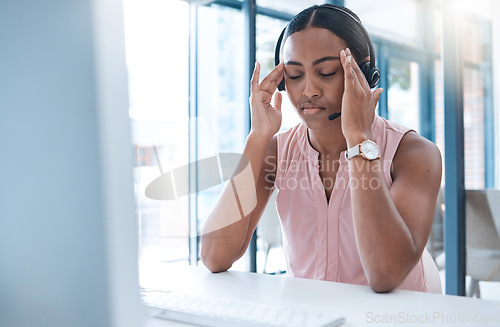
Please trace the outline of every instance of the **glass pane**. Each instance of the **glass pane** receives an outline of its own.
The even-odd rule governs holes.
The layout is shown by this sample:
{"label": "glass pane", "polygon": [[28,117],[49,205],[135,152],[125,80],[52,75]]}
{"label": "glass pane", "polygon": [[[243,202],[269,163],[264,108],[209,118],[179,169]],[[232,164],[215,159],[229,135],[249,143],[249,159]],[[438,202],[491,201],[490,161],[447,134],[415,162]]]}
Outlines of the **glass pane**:
{"label": "glass pane", "polygon": [[[258,237],[257,244],[258,248],[257,257],[257,264],[258,272],[270,273],[268,272],[279,273],[285,269],[282,243],[281,236],[281,227],[276,207],[276,191],[270,199],[257,228],[257,233]],[[256,39],[257,43],[257,59],[261,64],[261,70],[260,81],[274,68],[274,51],[278,37],[285,26],[287,22],[258,14],[256,23],[257,29]],[[282,120],[281,131],[285,131],[299,123],[300,121],[285,92],[283,92],[282,113]]]}
{"label": "glass pane", "polygon": [[[485,128],[484,105],[487,98],[485,91],[486,86],[484,84],[485,78],[484,73],[491,74],[486,70],[482,71],[480,66],[476,66],[475,63],[483,65],[488,62],[487,59],[491,51],[487,36],[482,35],[487,32],[479,23],[468,20],[464,20],[464,37],[463,48],[465,64],[463,75],[464,85],[464,125],[465,185],[466,189],[479,189],[485,187]],[[436,61],[435,72],[435,102],[436,132],[436,142],[444,157],[444,116],[443,81],[443,70],[441,61]]]}
{"label": "glass pane", "polygon": [[442,42],[442,35],[443,19],[441,10],[437,9],[433,9],[434,29],[434,52],[437,54],[441,54]]}
{"label": "glass pane", "polygon": [[[485,146],[484,133],[484,89],[482,83],[482,77],[479,71],[465,68],[464,73],[464,118],[465,184],[466,189],[480,189],[485,187],[485,173],[484,169],[485,161],[485,155],[484,150]],[[440,149],[444,158],[444,107],[442,77],[442,68],[435,71],[436,81],[436,111],[435,115],[436,119],[436,143]],[[440,61],[435,64],[440,66]]]}
{"label": "glass pane", "polygon": [[[155,200],[148,198],[145,194],[146,187],[163,173],[188,162],[188,73],[189,5],[181,1],[143,0],[124,0],[124,6],[127,68],[128,69],[132,142],[137,154],[137,165],[134,169],[134,175],[139,231],[139,257],[143,259],[168,261],[187,260],[188,254],[188,206],[187,197],[169,201]],[[176,44],[176,51],[171,51],[171,44]],[[156,160],[155,150],[156,149],[160,162]],[[176,106],[171,106],[174,99]],[[178,33],[170,33],[174,29]]]}
{"label": "glass pane", "polygon": [[247,100],[244,92],[246,87],[244,53],[245,48],[244,39],[244,17],[239,11],[230,8],[214,5],[210,7],[199,7],[198,22],[198,42],[197,47],[198,55],[198,120],[199,136],[198,140],[199,158],[210,156],[216,152],[236,152],[241,151],[246,135],[245,117]]}
{"label": "glass pane", "polygon": [[[282,30],[286,25],[287,22],[260,15],[257,15],[257,32],[256,36],[257,48],[257,59],[261,64],[261,68],[260,81],[274,68],[274,53],[277,40]],[[287,95],[286,92],[282,92],[282,123],[280,131],[285,131],[298,124],[300,120],[295,110],[291,104]]]}
{"label": "glass pane", "polygon": [[480,189],[484,188],[485,176],[485,155],[484,150],[485,146],[484,139],[484,91],[482,75],[479,70],[468,68],[464,68],[464,141],[465,155],[465,185],[466,189]]}
{"label": "glass pane", "polygon": [[[445,151],[444,140],[444,124],[445,120],[444,113],[444,91],[443,68],[443,64],[441,60],[436,60],[434,65],[435,87],[434,91],[435,107],[435,142],[441,152],[444,164]],[[443,177],[442,181],[444,182],[444,168],[443,171]]]}
{"label": "glass pane", "polygon": [[384,0],[374,1],[346,0],[344,5],[357,14],[368,31],[370,35],[376,35],[382,38],[391,40],[401,44],[414,45],[419,45],[421,42],[420,37],[422,30],[420,24],[420,2],[413,0]]}
{"label": "glass pane", "polygon": [[389,119],[403,125],[415,129],[418,133],[419,129],[419,88],[418,84],[419,78],[419,65],[415,62],[391,57],[389,60],[389,68],[388,81],[389,85],[388,94],[388,103]]}
{"label": "glass pane", "polygon": [[491,44],[483,42],[483,35],[481,25],[474,22],[470,20],[464,20],[463,33],[462,46],[463,60],[467,62],[479,64],[483,61],[484,56],[483,54],[484,50],[489,50]]}
{"label": "glass pane", "polygon": [[[197,136],[197,159],[213,158],[216,153],[227,152],[241,153],[249,126],[246,117],[248,99],[245,92],[247,85],[245,70],[244,17],[240,11],[227,7],[213,5],[209,7],[200,6],[198,13],[197,63],[198,87],[198,116],[196,120]],[[222,190],[223,184],[208,179],[212,177],[200,170],[198,174],[198,185],[206,183],[213,186],[198,192],[198,218],[200,233],[204,222],[210,213]],[[243,259],[233,265],[233,269],[246,270],[244,255]]]}
{"label": "glass pane", "polygon": [[304,0],[283,0],[279,1],[273,0],[257,0],[257,6],[272,9],[277,11],[284,12],[289,14],[294,15],[298,13],[304,9],[311,6],[315,4],[322,4],[326,1]]}

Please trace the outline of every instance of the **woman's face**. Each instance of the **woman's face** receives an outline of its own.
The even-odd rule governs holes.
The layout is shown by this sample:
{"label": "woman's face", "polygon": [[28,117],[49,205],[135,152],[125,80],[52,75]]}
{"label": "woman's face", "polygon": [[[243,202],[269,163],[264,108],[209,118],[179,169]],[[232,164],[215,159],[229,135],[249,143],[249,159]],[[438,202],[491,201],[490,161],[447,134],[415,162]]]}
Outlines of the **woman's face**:
{"label": "woman's face", "polygon": [[320,128],[332,125],[327,116],[341,111],[342,97],[344,89],[344,73],[340,58],[340,51],[346,48],[345,41],[327,29],[310,27],[294,33],[288,37],[284,45],[285,81],[287,92],[291,102],[302,120],[308,128]]}

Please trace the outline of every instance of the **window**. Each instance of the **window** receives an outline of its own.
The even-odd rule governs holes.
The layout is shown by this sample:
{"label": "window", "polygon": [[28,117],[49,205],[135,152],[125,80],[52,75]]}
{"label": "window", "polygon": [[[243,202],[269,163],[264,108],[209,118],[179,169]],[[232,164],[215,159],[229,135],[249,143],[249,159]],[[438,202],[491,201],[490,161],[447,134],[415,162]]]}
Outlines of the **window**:
{"label": "window", "polygon": [[[130,113],[133,142],[137,155],[137,165],[134,172],[140,233],[140,258],[197,263],[200,228],[216,201],[223,185],[195,168],[182,180],[193,192],[188,196],[179,196],[174,200],[152,200],[145,196],[145,189],[154,180],[173,169],[224,152],[241,153],[249,127],[248,100],[246,95],[248,50],[243,2],[236,0],[215,1],[205,5],[178,0],[124,0],[127,56],[130,96]],[[381,70],[381,86],[385,88],[379,107],[381,115],[414,129],[437,143],[444,155],[443,77],[440,54],[440,12],[427,2],[414,0],[384,0],[375,2],[365,1],[345,1],[346,6],[358,14],[372,36],[377,52],[377,64]],[[491,27],[487,20],[474,16],[464,20],[465,142],[466,188],[481,188],[494,186],[494,156],[491,39]],[[307,0],[281,1],[257,0],[256,33],[256,58],[262,64],[261,79],[274,67],[274,50],[278,36],[287,22],[286,18],[313,4],[321,2]],[[282,132],[300,121],[284,93]],[[236,265],[236,269],[246,270],[245,257]],[[428,31],[422,31],[426,25],[435,26]]]}
{"label": "window", "polygon": [[356,13],[360,17],[363,24],[371,34],[399,44],[411,46],[420,46],[423,42],[421,33],[422,5],[421,1],[413,0],[386,0],[370,1],[346,0],[345,5]]}
{"label": "window", "polygon": [[464,61],[464,127],[465,149],[465,184],[467,189],[481,189],[494,184],[493,171],[494,167],[486,164],[493,155],[493,138],[486,139],[487,134],[492,133],[493,127],[491,82],[492,78],[491,51],[491,34],[489,24],[483,20],[473,18],[464,20],[464,39],[462,45]]}
{"label": "window", "polygon": [[302,0],[289,0],[285,1],[267,0],[257,0],[257,4],[259,7],[272,9],[280,12],[284,12],[289,14],[294,15],[306,8],[315,4],[322,4],[329,1]]}
{"label": "window", "polygon": [[388,93],[388,105],[389,119],[408,127],[412,128],[419,132],[419,111],[420,107],[419,98],[419,66],[417,62],[393,57],[389,57],[389,71],[387,77],[389,82]]}
{"label": "window", "polygon": [[[196,149],[196,161],[211,157],[217,153],[226,152],[241,153],[243,148],[249,123],[246,119],[247,101],[245,90],[247,84],[245,80],[245,70],[244,17],[240,10],[217,5],[198,7],[196,36],[197,44],[197,111],[196,144],[191,143]],[[202,225],[210,213],[224,186],[220,181],[212,187],[200,189],[196,196],[198,233],[200,235]],[[198,185],[207,184],[215,184],[203,180],[212,177],[199,171],[196,176]],[[246,258],[244,257],[232,267],[239,270],[246,270]]]}
{"label": "window", "polygon": [[126,54],[129,82],[131,128],[132,132],[132,142],[137,154],[134,175],[139,233],[139,258],[146,260],[171,261],[188,260],[188,197],[180,197],[176,200],[165,201],[149,199],[145,194],[146,187],[163,173],[167,173],[171,170],[188,162],[188,90],[189,46],[188,42],[189,22],[189,6],[184,2],[178,1],[146,0],[124,0],[126,47]]}
{"label": "window", "polygon": [[[494,144],[493,130],[494,124],[492,91],[491,28],[488,22],[483,19],[468,16],[464,21],[463,31],[464,35],[462,42],[462,52],[464,63],[463,79],[464,83],[464,115],[465,189],[480,189],[494,186]],[[435,65],[436,87],[435,91],[436,109],[436,143],[444,155],[444,111],[442,81],[443,77],[443,71],[441,59],[436,59]]]}
{"label": "window", "polygon": [[[274,63],[275,47],[280,34],[287,23],[282,20],[262,15],[257,15],[256,22],[257,20],[256,29],[257,49],[256,58],[261,64],[261,68],[260,81],[275,67]],[[301,122],[298,115],[290,102],[288,97],[285,92],[282,93],[282,120],[281,131],[285,131]]]}

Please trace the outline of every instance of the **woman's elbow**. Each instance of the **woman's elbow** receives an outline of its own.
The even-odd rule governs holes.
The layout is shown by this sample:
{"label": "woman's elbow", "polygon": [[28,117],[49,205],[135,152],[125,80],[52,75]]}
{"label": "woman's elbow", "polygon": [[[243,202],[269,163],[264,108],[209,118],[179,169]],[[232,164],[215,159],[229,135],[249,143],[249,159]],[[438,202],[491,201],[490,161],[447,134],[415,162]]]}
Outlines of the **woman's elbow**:
{"label": "woman's elbow", "polygon": [[227,271],[232,265],[223,264],[211,259],[211,258],[203,256],[201,256],[202,262],[206,268],[210,270],[213,273],[217,273]]}
{"label": "woman's elbow", "polygon": [[398,287],[394,284],[387,282],[370,282],[369,285],[372,290],[377,293],[387,293],[392,291]]}
{"label": "woman's elbow", "polygon": [[393,272],[391,273],[378,273],[368,277],[368,282],[370,287],[374,292],[379,293],[386,293],[390,292],[394,290],[401,285],[404,280],[403,274],[397,274]]}
{"label": "woman's elbow", "polygon": [[230,268],[231,268],[232,264],[225,262],[220,258],[213,252],[208,251],[206,247],[202,246],[201,248],[200,255],[203,265],[212,272],[215,273],[226,271]]}

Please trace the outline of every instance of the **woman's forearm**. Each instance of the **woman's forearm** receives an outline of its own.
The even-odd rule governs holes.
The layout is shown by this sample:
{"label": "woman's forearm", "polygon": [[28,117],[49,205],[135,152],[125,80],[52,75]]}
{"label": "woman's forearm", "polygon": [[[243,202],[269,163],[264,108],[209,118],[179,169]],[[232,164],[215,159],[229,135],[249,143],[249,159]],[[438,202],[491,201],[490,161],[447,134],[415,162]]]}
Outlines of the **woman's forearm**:
{"label": "woman's forearm", "polygon": [[375,291],[388,291],[398,286],[404,279],[409,271],[408,268],[417,256],[413,238],[408,227],[401,216],[392,198],[383,173],[380,160],[370,161],[357,157],[350,160],[351,196],[354,228],[361,260],[370,285]]}
{"label": "woman's forearm", "polygon": [[363,266],[371,287],[377,291],[389,291],[399,286],[420,258],[427,241],[431,229],[441,175],[441,157],[439,151],[435,145],[414,133],[407,133],[401,142],[392,164],[391,176],[393,180],[392,187],[388,187],[383,170],[381,159],[369,161],[358,156],[350,159],[351,196],[354,228],[359,252]]}
{"label": "woman's forearm", "polygon": [[263,164],[267,148],[270,142],[271,138],[267,136],[257,135],[251,133],[247,139],[242,157],[232,177],[227,182],[214,208],[204,224],[201,239],[201,257],[205,265],[212,271],[223,271],[229,269],[233,263],[241,257],[245,250],[248,234],[254,232],[249,230],[249,224],[251,216],[257,204],[257,191],[258,180]]}

